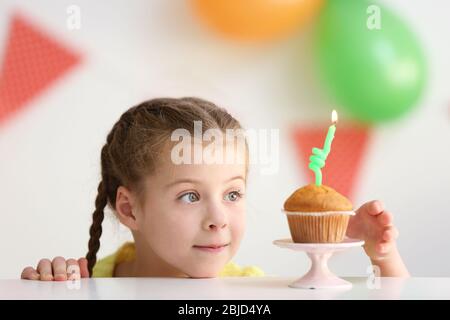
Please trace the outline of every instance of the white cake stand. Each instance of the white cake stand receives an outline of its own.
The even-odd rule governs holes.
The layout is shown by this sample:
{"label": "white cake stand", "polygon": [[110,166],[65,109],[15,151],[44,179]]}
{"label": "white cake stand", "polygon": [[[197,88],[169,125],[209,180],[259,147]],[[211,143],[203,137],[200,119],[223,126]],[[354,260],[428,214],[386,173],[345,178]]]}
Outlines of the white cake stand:
{"label": "white cake stand", "polygon": [[316,289],[334,288],[347,289],[352,287],[351,283],[337,276],[330,271],[328,267],[328,259],[336,252],[344,251],[350,248],[364,245],[364,241],[355,239],[346,238],[340,243],[295,243],[290,239],[285,239],[275,240],[273,243],[279,247],[286,248],[297,251],[305,251],[311,261],[311,268],[305,275],[289,285],[291,288]]}

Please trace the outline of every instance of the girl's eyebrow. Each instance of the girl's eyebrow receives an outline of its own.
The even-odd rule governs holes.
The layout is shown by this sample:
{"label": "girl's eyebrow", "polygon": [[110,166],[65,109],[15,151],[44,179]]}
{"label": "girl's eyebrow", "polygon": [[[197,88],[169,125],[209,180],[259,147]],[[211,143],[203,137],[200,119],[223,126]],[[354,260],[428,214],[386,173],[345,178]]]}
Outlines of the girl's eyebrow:
{"label": "girl's eyebrow", "polygon": [[[165,189],[168,189],[173,186],[177,184],[183,183],[187,183],[198,184],[202,182],[199,180],[188,178],[183,178],[185,179],[180,179],[172,182],[164,186]],[[227,183],[234,180],[239,179],[243,180],[245,183],[245,180],[243,176],[239,175],[240,176],[235,176],[223,182],[226,183]]]}

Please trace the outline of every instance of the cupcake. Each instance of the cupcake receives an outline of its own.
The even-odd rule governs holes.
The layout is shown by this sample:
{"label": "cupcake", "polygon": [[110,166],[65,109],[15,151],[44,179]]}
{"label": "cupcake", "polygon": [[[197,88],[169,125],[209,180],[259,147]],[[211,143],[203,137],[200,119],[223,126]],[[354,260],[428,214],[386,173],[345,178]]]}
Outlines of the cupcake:
{"label": "cupcake", "polygon": [[352,204],[348,199],[331,188],[323,185],[318,186],[314,184],[310,184],[296,190],[284,203],[284,213],[286,214],[292,239],[295,243],[338,243],[344,240],[350,216],[355,214],[352,209]]}

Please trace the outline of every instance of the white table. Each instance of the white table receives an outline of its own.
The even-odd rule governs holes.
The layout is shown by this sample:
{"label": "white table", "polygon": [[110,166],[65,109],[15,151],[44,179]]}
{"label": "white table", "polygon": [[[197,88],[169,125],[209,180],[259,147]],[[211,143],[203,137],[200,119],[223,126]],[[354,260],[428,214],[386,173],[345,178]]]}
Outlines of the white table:
{"label": "white table", "polygon": [[265,299],[363,299],[450,299],[450,278],[411,278],[407,279],[395,278],[376,278],[374,283],[365,278],[351,277],[344,278],[353,284],[353,288],[348,290],[330,289],[322,289],[310,290],[289,288],[288,284],[297,279],[290,277],[268,277],[235,277],[208,279],[145,278],[108,278],[82,279],[78,282],[69,281],[65,282],[47,282],[13,279],[15,280],[0,280],[0,299],[180,299],[184,300],[233,299],[237,300],[246,299],[254,300]]}

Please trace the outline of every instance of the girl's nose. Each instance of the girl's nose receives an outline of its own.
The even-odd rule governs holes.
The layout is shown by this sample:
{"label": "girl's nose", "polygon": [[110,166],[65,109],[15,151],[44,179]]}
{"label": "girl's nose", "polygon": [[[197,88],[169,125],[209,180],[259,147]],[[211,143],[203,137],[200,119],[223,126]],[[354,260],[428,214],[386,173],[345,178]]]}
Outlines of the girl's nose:
{"label": "girl's nose", "polygon": [[209,225],[209,229],[213,231],[217,229],[224,228],[228,225],[225,223],[221,225],[211,224]]}
{"label": "girl's nose", "polygon": [[217,231],[224,228],[228,225],[227,217],[225,213],[224,209],[223,209],[216,205],[212,205],[207,207],[207,213],[203,223],[205,230],[212,231]]}

